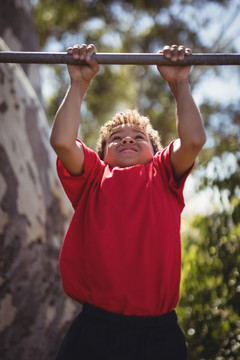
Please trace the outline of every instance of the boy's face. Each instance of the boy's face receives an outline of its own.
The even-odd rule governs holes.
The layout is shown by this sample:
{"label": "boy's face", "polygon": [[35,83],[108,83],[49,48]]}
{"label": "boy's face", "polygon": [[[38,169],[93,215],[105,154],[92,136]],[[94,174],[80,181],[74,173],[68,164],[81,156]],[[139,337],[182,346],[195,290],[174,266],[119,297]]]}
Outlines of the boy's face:
{"label": "boy's face", "polygon": [[139,164],[146,164],[151,161],[154,155],[153,147],[150,140],[148,136],[142,128],[136,125],[127,124],[124,124],[114,127],[106,143],[104,154],[104,162],[111,166],[127,167]]}

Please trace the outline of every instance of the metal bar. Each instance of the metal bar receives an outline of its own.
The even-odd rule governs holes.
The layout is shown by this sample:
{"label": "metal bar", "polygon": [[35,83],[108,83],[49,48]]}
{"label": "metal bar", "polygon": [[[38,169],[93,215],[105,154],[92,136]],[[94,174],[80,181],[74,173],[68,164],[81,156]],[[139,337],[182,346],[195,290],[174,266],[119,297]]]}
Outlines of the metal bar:
{"label": "metal bar", "polygon": [[[168,65],[172,66],[181,65],[240,65],[240,53],[233,54],[231,53],[197,53],[187,56],[183,61],[173,62],[166,59],[162,54],[146,53],[97,53],[93,55],[99,64],[138,65]],[[84,61],[74,60],[73,57],[65,52],[58,52],[54,53],[50,52],[14,52],[0,51],[0,63],[18,63],[55,64],[85,64]]]}

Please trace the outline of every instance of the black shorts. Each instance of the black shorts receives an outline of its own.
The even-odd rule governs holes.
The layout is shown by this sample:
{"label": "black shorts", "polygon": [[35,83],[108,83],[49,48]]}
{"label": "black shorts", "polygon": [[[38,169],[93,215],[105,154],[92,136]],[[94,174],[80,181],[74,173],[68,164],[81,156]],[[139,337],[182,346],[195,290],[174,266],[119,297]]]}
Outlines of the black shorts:
{"label": "black shorts", "polygon": [[56,360],[187,360],[187,354],[185,338],[177,322],[177,317],[175,311],[159,316],[128,316],[112,313],[88,304],[84,304],[82,311],[71,326],[64,339]]}

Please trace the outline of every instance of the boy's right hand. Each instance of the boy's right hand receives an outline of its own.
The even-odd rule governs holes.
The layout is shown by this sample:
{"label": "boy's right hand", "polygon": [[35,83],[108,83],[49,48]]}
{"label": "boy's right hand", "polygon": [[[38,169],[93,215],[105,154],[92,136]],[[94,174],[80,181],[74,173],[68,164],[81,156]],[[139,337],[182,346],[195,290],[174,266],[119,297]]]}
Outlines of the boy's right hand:
{"label": "boy's right hand", "polygon": [[92,44],[88,45],[84,44],[80,45],[77,44],[72,47],[67,48],[67,53],[71,55],[72,55],[75,60],[81,60],[85,61],[88,65],[68,65],[68,69],[70,77],[73,80],[77,79],[78,80],[82,80],[86,82],[90,82],[95,75],[96,75],[99,70],[99,66],[97,62],[93,57],[92,59],[92,55],[97,52],[96,47]]}

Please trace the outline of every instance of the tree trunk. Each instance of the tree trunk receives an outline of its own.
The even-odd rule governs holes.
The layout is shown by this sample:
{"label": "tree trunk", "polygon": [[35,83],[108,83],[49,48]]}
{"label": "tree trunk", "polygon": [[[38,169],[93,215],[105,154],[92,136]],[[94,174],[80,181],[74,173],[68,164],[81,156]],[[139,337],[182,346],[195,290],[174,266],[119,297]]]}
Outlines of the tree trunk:
{"label": "tree trunk", "polygon": [[[55,358],[58,347],[66,330],[73,318],[79,310],[79,306],[64,295],[62,288],[58,265],[58,258],[62,240],[71,217],[72,212],[69,202],[66,198],[57,179],[55,167],[55,157],[49,143],[49,129],[46,117],[41,104],[28,78],[19,65],[7,64],[0,64],[0,210],[0,359],[5,360],[51,360]],[[9,50],[1,39],[0,50]],[[16,4],[29,2],[17,0]],[[7,2],[2,2],[1,7]]]}
{"label": "tree trunk", "polygon": [[[29,0],[10,0],[6,1],[1,1],[0,4],[0,35],[7,45],[11,51],[39,51],[39,46],[34,24],[33,15],[33,11],[32,6]],[[41,84],[39,72],[39,66],[31,64],[22,64],[22,66],[36,92],[41,101]]]}

